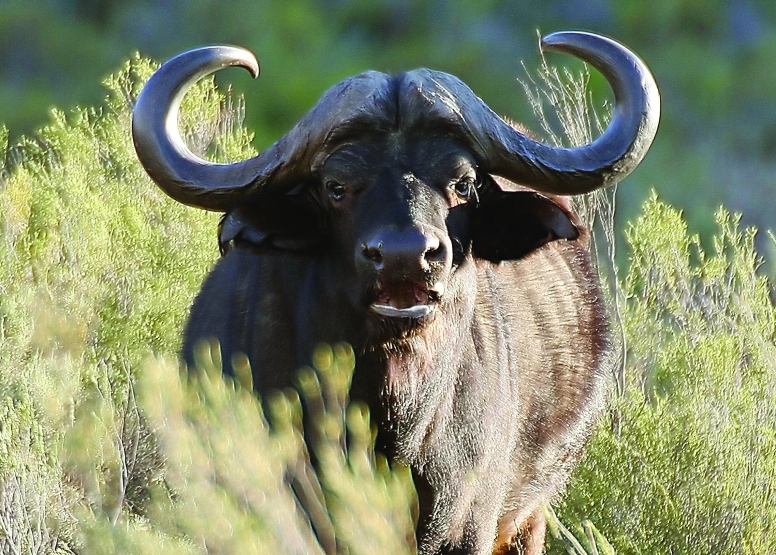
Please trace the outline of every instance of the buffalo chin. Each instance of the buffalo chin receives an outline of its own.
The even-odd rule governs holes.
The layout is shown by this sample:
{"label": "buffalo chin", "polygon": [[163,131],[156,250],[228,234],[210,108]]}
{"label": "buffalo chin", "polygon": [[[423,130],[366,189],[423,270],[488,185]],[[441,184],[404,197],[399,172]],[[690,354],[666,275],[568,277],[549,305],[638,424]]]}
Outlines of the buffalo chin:
{"label": "buffalo chin", "polygon": [[390,306],[372,305],[366,324],[368,350],[385,350],[390,351],[403,350],[407,347],[406,343],[411,339],[423,334],[434,320],[436,313],[436,305],[421,305],[400,309]]}

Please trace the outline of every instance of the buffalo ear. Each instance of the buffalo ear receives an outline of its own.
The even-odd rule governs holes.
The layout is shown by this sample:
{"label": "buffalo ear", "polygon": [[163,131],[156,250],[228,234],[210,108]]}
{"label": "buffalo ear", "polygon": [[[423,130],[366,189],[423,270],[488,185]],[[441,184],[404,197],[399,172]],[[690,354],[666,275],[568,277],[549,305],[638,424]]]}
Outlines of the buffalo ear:
{"label": "buffalo ear", "polygon": [[521,191],[517,192],[496,190],[488,193],[474,210],[472,233],[472,247],[474,255],[480,258],[494,262],[519,259],[548,243],[560,239],[577,239],[579,232],[566,211],[546,197],[533,192]]}
{"label": "buffalo ear", "polygon": [[312,248],[321,240],[321,230],[320,221],[312,204],[302,195],[267,195],[260,203],[238,207],[225,214],[219,226],[219,245],[223,254],[234,246],[245,246],[259,248],[271,248],[296,251],[304,251]]}

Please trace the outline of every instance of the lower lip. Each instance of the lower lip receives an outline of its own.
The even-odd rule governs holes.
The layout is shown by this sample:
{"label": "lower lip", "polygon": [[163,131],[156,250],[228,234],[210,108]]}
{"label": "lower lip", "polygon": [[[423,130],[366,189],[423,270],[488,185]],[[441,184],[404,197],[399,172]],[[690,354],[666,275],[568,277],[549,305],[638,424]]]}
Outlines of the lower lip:
{"label": "lower lip", "polygon": [[372,311],[383,316],[394,318],[408,318],[417,319],[425,317],[432,313],[434,309],[434,306],[424,305],[418,305],[403,309],[399,309],[389,305],[373,304],[369,307]]}

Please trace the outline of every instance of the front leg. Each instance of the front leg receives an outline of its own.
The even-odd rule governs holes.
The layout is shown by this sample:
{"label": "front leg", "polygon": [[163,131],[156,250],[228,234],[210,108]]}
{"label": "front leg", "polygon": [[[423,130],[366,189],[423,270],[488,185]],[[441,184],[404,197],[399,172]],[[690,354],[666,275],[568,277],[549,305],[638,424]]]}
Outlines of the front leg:
{"label": "front leg", "polygon": [[[510,555],[514,554],[527,555],[538,555],[542,554],[546,524],[540,508],[530,516],[518,531],[518,536],[503,546],[505,550],[494,549],[494,537],[495,529],[491,524],[495,515],[471,515],[457,532],[453,529],[448,530],[448,543],[428,545],[428,536],[435,526],[432,518],[435,495],[433,488],[426,478],[413,469],[412,474],[418,498],[418,510],[416,535],[421,555],[492,555]],[[450,540],[451,536],[458,539]]]}
{"label": "front leg", "polygon": [[492,555],[541,555],[544,551],[544,545],[547,525],[546,520],[541,508],[537,508],[519,527],[516,535],[508,542],[496,546]]}

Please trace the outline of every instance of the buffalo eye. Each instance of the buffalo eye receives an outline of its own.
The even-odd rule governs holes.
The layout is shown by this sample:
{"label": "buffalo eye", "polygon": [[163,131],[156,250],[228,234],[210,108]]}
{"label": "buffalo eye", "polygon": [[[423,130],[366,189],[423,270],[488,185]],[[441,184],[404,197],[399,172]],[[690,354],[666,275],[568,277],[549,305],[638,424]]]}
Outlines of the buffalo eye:
{"label": "buffalo eye", "polygon": [[463,200],[469,200],[472,196],[476,194],[476,189],[481,185],[481,180],[479,176],[467,176],[460,179],[452,185],[452,189],[459,198]]}
{"label": "buffalo eye", "polygon": [[339,201],[343,199],[346,193],[346,187],[340,183],[334,180],[330,180],[325,183],[325,188],[328,195],[335,201]]}

